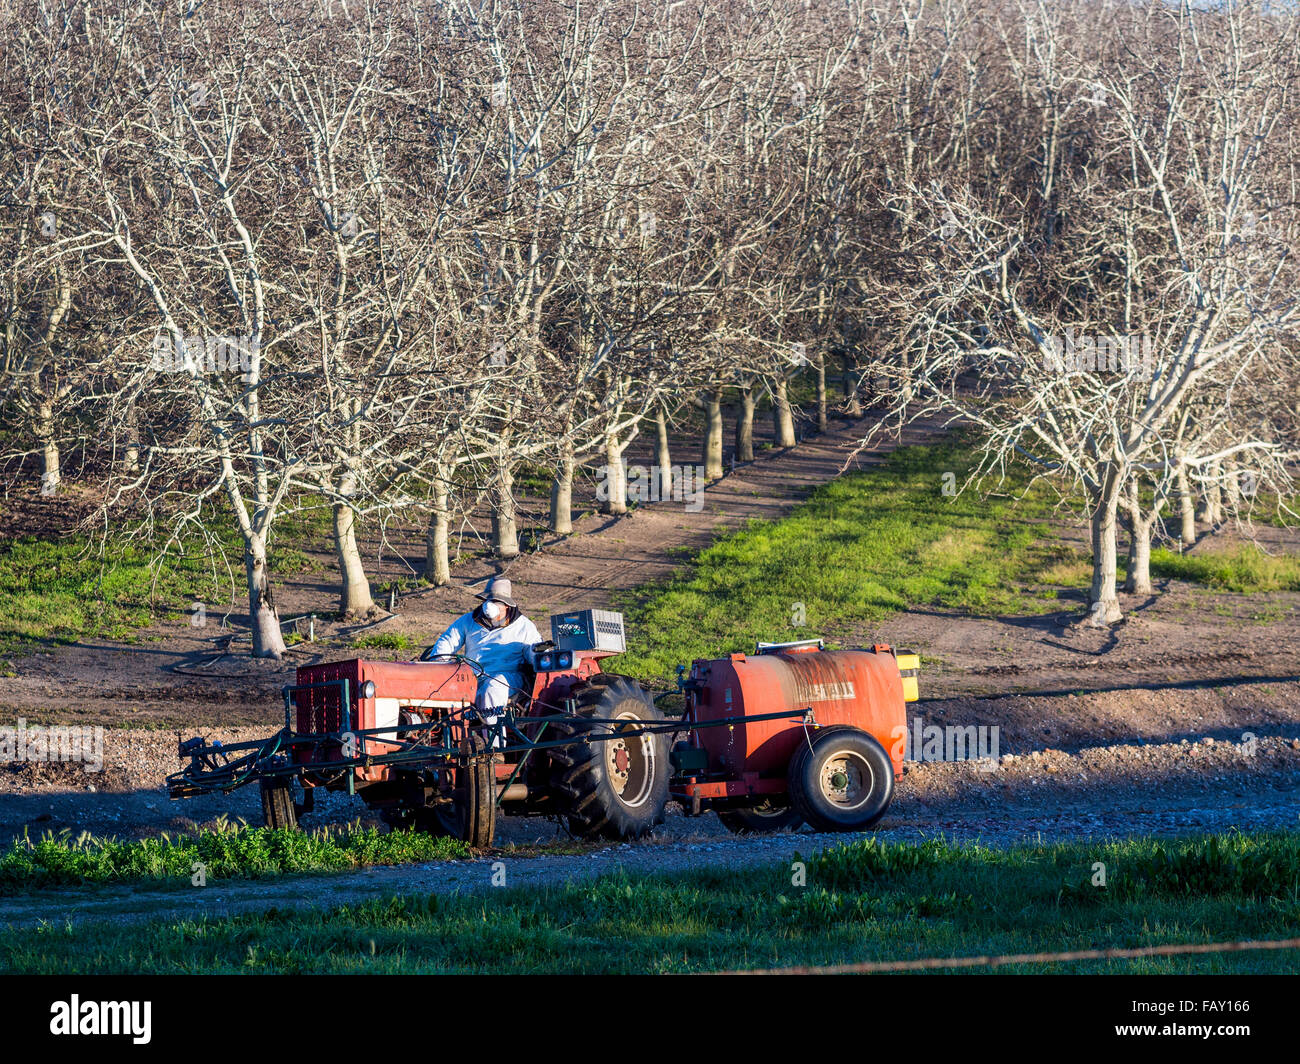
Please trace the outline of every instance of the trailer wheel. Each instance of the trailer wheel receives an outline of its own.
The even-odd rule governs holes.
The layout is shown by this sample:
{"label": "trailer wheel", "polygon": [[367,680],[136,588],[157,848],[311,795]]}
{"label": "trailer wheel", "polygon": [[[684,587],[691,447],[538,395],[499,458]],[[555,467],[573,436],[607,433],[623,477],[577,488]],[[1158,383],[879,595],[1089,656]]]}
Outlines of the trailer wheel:
{"label": "trailer wheel", "polygon": [[[462,763],[458,772],[459,779],[455,794],[455,811],[457,835],[472,848],[485,849],[492,845],[495,831],[496,793],[493,765],[485,740],[479,736],[470,736],[462,745]],[[429,810],[430,818],[436,823],[446,824],[435,811]]]}
{"label": "trailer wheel", "polygon": [[[633,734],[550,749],[552,789],[572,831],[583,838],[638,839],[664,821],[670,771],[666,734]],[[606,735],[619,730],[617,725],[590,723],[581,717],[658,723],[665,719],[646,693],[623,677],[611,676],[608,681],[585,689],[577,696],[578,718],[552,725],[554,738]]]}
{"label": "trailer wheel", "polygon": [[261,799],[265,826],[274,829],[296,829],[298,825],[297,810],[293,799],[290,780],[274,777],[264,778],[260,782]]}
{"label": "trailer wheel", "polygon": [[856,728],[824,729],[801,745],[792,759],[789,770],[790,792],[794,809],[817,831],[853,831],[867,828],[882,816],[892,800],[894,780],[893,767],[888,754],[874,737]]}
{"label": "trailer wheel", "polygon": [[717,810],[718,818],[728,830],[736,834],[753,834],[774,832],[798,827],[803,821],[803,816],[791,806],[774,804],[770,800],[754,806]]}

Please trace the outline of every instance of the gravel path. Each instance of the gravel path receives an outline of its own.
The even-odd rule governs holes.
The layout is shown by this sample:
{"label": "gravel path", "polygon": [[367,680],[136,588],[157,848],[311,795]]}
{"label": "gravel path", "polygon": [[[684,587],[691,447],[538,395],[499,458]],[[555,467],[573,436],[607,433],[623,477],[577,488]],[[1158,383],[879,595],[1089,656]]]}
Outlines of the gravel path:
{"label": "gravel path", "polygon": [[522,856],[508,840],[501,850],[473,859],[261,881],[209,881],[207,885],[127,886],[78,891],[54,891],[0,901],[0,923],[17,927],[102,919],[128,922],[231,914],[254,909],[336,905],[398,894],[490,892],[503,883],[508,887],[556,886],[620,870],[631,876],[774,864],[869,834],[891,841],[912,842],[941,836],[956,843],[1003,847],[1025,842],[1172,835],[1238,829],[1296,828],[1300,802],[1300,738],[1257,738],[1251,746],[1215,740],[1086,748],[1070,753],[1054,749],[1001,757],[994,769],[974,763],[910,763],[894,805],[874,833],[835,835],[800,832],[742,838],[726,834],[714,816],[689,818],[674,812],[656,836],[640,842],[598,846],[580,854],[537,855],[535,848],[556,830],[543,821],[507,821],[502,836],[529,847]]}

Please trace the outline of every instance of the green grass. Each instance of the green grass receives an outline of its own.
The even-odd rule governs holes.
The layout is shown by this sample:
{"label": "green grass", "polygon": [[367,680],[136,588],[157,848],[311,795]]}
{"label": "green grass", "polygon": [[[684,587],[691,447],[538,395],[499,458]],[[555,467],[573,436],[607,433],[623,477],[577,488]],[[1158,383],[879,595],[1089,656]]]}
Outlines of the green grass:
{"label": "green grass", "polygon": [[130,545],[117,546],[107,558],[101,558],[86,538],[52,541],[23,538],[0,546],[0,646],[6,653],[27,647],[34,641],[72,642],[94,634],[120,639],[150,623],[159,607],[181,610],[192,595],[200,595],[212,586],[210,562],[205,556],[172,557],[168,563],[154,570],[152,553]]}
{"label": "green grass", "polygon": [[950,498],[941,493],[944,472],[953,472],[959,485],[967,475],[969,460],[958,444],[899,449],[876,471],[848,474],[814,491],[808,499],[780,521],[755,521],[700,552],[691,572],[666,584],[623,596],[619,604],[629,618],[630,650],[619,660],[620,669],[650,682],[669,683],[676,664],[723,651],[751,649],[756,640],[788,640],[821,636],[832,641],[858,639],[863,628],[912,605],[933,605],[982,615],[1035,613],[1060,608],[1053,595],[1039,593],[1043,571],[1060,563],[1063,548],[1040,540],[1049,504],[1045,493],[1035,492],[1017,502],[1008,496],[982,497],[975,490]]}
{"label": "green grass", "polygon": [[389,632],[357,637],[352,643],[353,647],[360,649],[389,649],[401,651],[413,648],[417,644],[408,636],[401,633]]}
{"label": "green grass", "polygon": [[1243,544],[1232,550],[1203,552],[1182,555],[1163,549],[1152,550],[1150,568],[1153,577],[1174,578],[1196,583],[1212,588],[1242,593],[1285,591],[1300,591],[1300,558],[1290,554],[1267,555],[1254,546]]}
{"label": "green grass", "polygon": [[[128,641],[134,631],[164,617],[187,625],[189,604],[196,599],[210,603],[243,594],[242,543],[226,513],[216,512],[211,529],[216,548],[190,540],[179,548],[174,544],[160,556],[157,544],[109,540],[104,544],[83,535],[50,540],[28,536],[0,543],[0,654],[28,652],[40,642],[69,643],[95,636]],[[268,559],[273,575],[320,568],[301,548],[312,544],[328,550],[330,521],[329,509],[306,499],[302,509],[287,512],[275,526]],[[234,567],[233,588],[225,566]]]}
{"label": "green grass", "polygon": [[[932,841],[917,845],[858,840],[806,859],[806,885],[796,885],[794,864],[638,878],[619,873],[588,882],[535,890],[491,889],[468,895],[399,897],[319,910],[157,920],[133,926],[106,922],[71,926],[54,921],[30,931],[11,930],[0,943],[0,970],[38,973],[123,972],[517,972],[584,973],[683,972],[887,960],[1294,937],[1300,925],[1300,834],[1277,832],[1184,839],[1031,845],[1002,850]],[[1178,973],[1293,972],[1297,954],[1282,951],[1136,960],[1020,965],[998,971]],[[1097,862],[1106,865],[1107,886],[1092,886]]]}
{"label": "green grass", "polygon": [[459,840],[406,831],[380,832],[372,828],[356,828],[341,832],[276,830],[224,824],[217,829],[192,835],[167,836],[130,841],[84,835],[74,838],[68,833],[48,834],[36,840],[16,839],[0,857],[0,894],[27,893],[33,889],[127,882],[157,881],[188,885],[196,862],[204,865],[208,879],[253,878],[303,872],[343,871],[368,866],[450,859],[467,856],[469,851]]}

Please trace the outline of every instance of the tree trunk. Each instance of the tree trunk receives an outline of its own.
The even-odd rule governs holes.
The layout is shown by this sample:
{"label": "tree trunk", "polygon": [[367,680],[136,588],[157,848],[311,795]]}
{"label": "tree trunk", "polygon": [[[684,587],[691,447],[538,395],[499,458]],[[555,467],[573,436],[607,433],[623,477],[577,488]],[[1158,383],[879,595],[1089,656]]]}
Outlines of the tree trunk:
{"label": "tree trunk", "polygon": [[137,473],[139,469],[139,419],[136,407],[133,403],[128,410],[124,422],[128,437],[126,444],[124,459],[124,468],[127,473]]}
{"label": "tree trunk", "polygon": [[668,500],[672,498],[673,482],[671,463],[671,454],[666,417],[662,405],[656,408],[656,466],[659,485],[659,500]]}
{"label": "tree trunk", "polygon": [[1118,488],[1113,482],[1116,475],[1111,474],[1104,486],[1091,519],[1093,558],[1093,575],[1089,593],[1089,616],[1086,623],[1093,627],[1105,627],[1123,619],[1117,596],[1117,516]]}
{"label": "tree trunk", "polygon": [[349,505],[336,502],[333,507],[333,529],[336,554],[342,578],[340,600],[340,612],[344,618],[372,617],[376,611],[369,584],[358,548],[355,533],[355,513]]}
{"label": "tree trunk", "polygon": [[1125,587],[1125,592],[1140,594],[1153,594],[1150,570],[1151,539],[1153,520],[1133,519]]}
{"label": "tree trunk", "polygon": [[37,438],[42,448],[43,460],[41,482],[41,493],[45,495],[55,494],[61,478],[60,451],[55,434],[53,410],[51,403],[43,403],[38,407]]}
{"label": "tree trunk", "polygon": [[496,554],[503,559],[517,558],[519,552],[515,501],[513,493],[513,469],[510,462],[504,455],[498,459],[493,495],[492,527]]}
{"label": "tree trunk", "polygon": [[736,462],[754,462],[753,430],[756,402],[752,386],[748,383],[744,383],[739,388],[740,402],[736,424]]}
{"label": "tree trunk", "polygon": [[553,533],[566,535],[572,533],[572,490],[575,464],[571,442],[565,442],[552,485],[550,499],[550,525]]}
{"label": "tree trunk", "polygon": [[254,657],[281,659],[286,649],[269,581],[265,544],[260,536],[255,535],[245,543],[245,562]]}
{"label": "tree trunk", "polygon": [[705,478],[710,481],[721,478],[723,474],[722,452],[723,422],[721,405],[722,389],[718,388],[706,393],[704,406],[705,412],[705,431],[702,460],[705,467]]}
{"label": "tree trunk", "polygon": [[862,407],[858,397],[858,372],[850,356],[845,355],[845,369],[843,377],[843,387],[845,398],[845,412],[848,417],[856,419],[862,417]]}
{"label": "tree trunk", "polygon": [[792,412],[788,399],[788,385],[784,376],[776,378],[773,389],[773,414],[775,434],[775,447],[786,448],[794,447],[796,443]]}
{"label": "tree trunk", "polygon": [[1185,465],[1180,465],[1176,475],[1181,513],[1181,536],[1183,549],[1186,550],[1195,544],[1197,536],[1195,518],[1194,499]]}
{"label": "tree trunk", "polygon": [[450,582],[449,547],[449,528],[450,524],[449,487],[440,467],[436,473],[432,512],[426,538],[426,558],[424,576],[435,585],[442,586]]}
{"label": "tree trunk", "polygon": [[818,357],[816,363],[816,387],[817,425],[819,433],[825,433],[829,429],[828,412],[827,387],[825,356],[822,352]]}
{"label": "tree trunk", "polygon": [[1219,463],[1213,463],[1207,470],[1208,479],[1202,491],[1200,511],[1196,519],[1210,526],[1215,526],[1221,522],[1223,513],[1222,492],[1220,481],[1221,469]]}
{"label": "tree trunk", "polygon": [[624,447],[613,434],[606,437],[606,473],[605,482],[606,490],[605,497],[602,501],[602,512],[612,515],[624,515],[627,511],[626,471],[622,459]]}
{"label": "tree trunk", "polygon": [[1234,465],[1229,465],[1221,494],[1221,505],[1226,503],[1227,507],[1235,514],[1240,511],[1242,502],[1241,483],[1241,470]]}

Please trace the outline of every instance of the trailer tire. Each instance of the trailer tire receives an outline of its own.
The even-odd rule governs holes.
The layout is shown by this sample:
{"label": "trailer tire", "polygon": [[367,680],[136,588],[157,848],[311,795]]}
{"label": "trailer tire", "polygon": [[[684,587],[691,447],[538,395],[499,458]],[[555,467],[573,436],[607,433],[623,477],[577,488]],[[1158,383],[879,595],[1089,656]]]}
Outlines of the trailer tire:
{"label": "trailer tire", "polygon": [[888,754],[874,737],[855,727],[825,728],[799,747],[789,766],[789,786],[793,806],[816,831],[862,831],[878,821],[892,801],[894,781],[893,766]]}
{"label": "trailer tire", "polygon": [[803,821],[803,815],[791,806],[779,806],[767,801],[756,806],[717,810],[717,816],[727,830],[735,834],[753,834],[768,833],[797,828]]}
{"label": "trailer tire", "polygon": [[[557,747],[550,750],[551,784],[559,809],[574,834],[586,838],[629,839],[643,837],[664,821],[670,773],[667,734],[659,733]],[[618,726],[594,724],[581,718],[658,722],[665,719],[646,692],[622,677],[612,676],[605,682],[587,688],[577,695],[578,715],[570,721],[552,724],[554,738],[577,738],[585,734],[608,734]]]}
{"label": "trailer tire", "polygon": [[297,809],[293,799],[290,780],[284,778],[267,777],[261,779],[260,786],[264,823],[267,828],[276,829],[297,829],[298,825]]}

